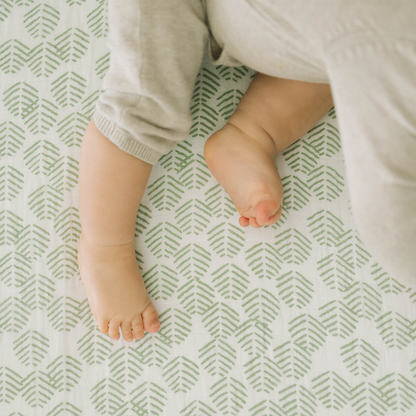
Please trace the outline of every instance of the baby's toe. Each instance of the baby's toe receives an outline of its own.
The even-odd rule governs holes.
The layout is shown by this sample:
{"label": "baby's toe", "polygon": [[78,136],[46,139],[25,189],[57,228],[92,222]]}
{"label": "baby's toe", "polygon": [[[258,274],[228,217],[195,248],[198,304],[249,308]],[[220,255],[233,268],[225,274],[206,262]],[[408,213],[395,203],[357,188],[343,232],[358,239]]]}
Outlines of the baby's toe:
{"label": "baby's toe", "polygon": [[143,338],[144,334],[143,323],[142,316],[141,314],[137,314],[135,318],[132,320],[131,325],[133,329],[134,334],[134,338],[137,340]]}
{"label": "baby's toe", "polygon": [[[280,204],[275,200],[265,200],[260,202],[254,207],[254,211],[256,216],[256,223],[260,226],[269,225],[278,220],[276,214],[278,214],[280,208]],[[269,221],[273,218],[273,222]]]}
{"label": "baby's toe", "polygon": [[152,303],[149,303],[149,304],[143,312],[142,311],[143,323],[144,329],[148,332],[157,332],[160,328],[159,317]]}
{"label": "baby's toe", "polygon": [[119,340],[120,336],[119,329],[121,321],[119,320],[113,319],[110,321],[109,328],[109,333],[110,337],[114,340]]}
{"label": "baby's toe", "polygon": [[256,220],[256,218],[252,217],[249,220],[249,224],[254,228],[261,228],[261,225],[258,224]]}
{"label": "baby's toe", "polygon": [[98,320],[97,318],[97,324],[99,329],[103,334],[107,334],[108,332],[108,319],[103,318],[99,318]]}
{"label": "baby's toe", "polygon": [[126,320],[127,321],[123,321],[121,325],[122,335],[123,333],[123,339],[126,341],[131,342],[133,338],[131,330],[131,325],[130,321]]}

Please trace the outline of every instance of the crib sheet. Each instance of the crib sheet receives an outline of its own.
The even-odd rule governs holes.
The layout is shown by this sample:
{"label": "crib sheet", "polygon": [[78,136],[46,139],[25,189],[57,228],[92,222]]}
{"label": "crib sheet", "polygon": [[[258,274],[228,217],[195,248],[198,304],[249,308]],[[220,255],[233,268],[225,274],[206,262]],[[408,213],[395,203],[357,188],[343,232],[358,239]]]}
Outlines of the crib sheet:
{"label": "crib sheet", "polygon": [[415,415],[416,411],[416,284],[409,286],[387,273],[375,260],[355,230],[349,202],[341,142],[335,107],[306,134],[275,159],[284,187],[283,215],[277,224],[259,229],[239,227],[236,207],[205,165],[202,149],[207,138],[226,123],[256,73],[248,67],[213,67],[206,55],[195,83],[192,104],[193,124],[187,140],[179,144],[154,167],[136,221],[136,256],[149,294],[160,315],[162,329],[134,342],[115,341],[100,332],[89,308],[77,265],[77,249],[81,228],[78,213],[77,189],[80,146],[109,65],[107,3],[102,1],[74,2],[0,1],[0,227],[0,416],[104,415],[207,416],[217,415],[278,416]]}

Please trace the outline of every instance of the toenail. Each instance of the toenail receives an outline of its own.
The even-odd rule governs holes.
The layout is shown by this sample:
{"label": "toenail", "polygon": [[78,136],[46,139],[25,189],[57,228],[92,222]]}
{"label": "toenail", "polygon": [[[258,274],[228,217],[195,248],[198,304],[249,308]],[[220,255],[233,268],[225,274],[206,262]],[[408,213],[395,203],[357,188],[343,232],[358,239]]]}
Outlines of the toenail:
{"label": "toenail", "polygon": [[151,327],[156,327],[160,325],[160,322],[156,322],[152,324]]}

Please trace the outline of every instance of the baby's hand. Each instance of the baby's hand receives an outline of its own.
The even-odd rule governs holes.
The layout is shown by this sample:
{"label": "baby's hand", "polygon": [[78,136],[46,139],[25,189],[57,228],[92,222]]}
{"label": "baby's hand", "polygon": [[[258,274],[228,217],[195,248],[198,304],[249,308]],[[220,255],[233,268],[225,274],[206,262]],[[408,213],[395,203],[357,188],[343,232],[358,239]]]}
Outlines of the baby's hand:
{"label": "baby's hand", "polygon": [[91,310],[98,323],[99,330],[105,334],[109,332],[110,337],[115,340],[120,339],[119,326],[121,325],[124,340],[132,342],[132,326],[135,339],[141,339],[144,335],[144,329],[148,332],[157,332],[160,327],[158,315],[148,296],[135,256],[134,241],[125,245],[101,246],[87,241],[81,232],[78,254],[78,263],[83,284],[86,291]]}

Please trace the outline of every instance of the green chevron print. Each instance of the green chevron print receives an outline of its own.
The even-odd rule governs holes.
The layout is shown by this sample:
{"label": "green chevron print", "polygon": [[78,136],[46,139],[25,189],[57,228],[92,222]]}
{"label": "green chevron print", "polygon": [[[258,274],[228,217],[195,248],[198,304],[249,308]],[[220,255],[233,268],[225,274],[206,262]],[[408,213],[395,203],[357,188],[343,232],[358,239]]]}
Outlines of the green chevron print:
{"label": "green chevron print", "polygon": [[81,230],[77,197],[80,148],[86,127],[92,117],[111,60],[106,43],[109,31],[107,2],[13,2],[0,1],[0,416],[107,416],[233,416],[412,416],[416,414],[416,284],[409,286],[387,272],[375,261],[354,226],[335,106],[309,132],[275,158],[284,189],[283,211],[279,223],[258,229],[240,227],[233,202],[208,169],[203,152],[205,140],[228,121],[256,73],[248,67],[213,66],[205,55],[194,86],[191,103],[192,124],[188,138],[162,157],[154,167],[135,222],[135,255],[148,292],[160,316],[161,329],[135,342],[115,341],[100,332],[91,312],[78,270],[77,253]]}

